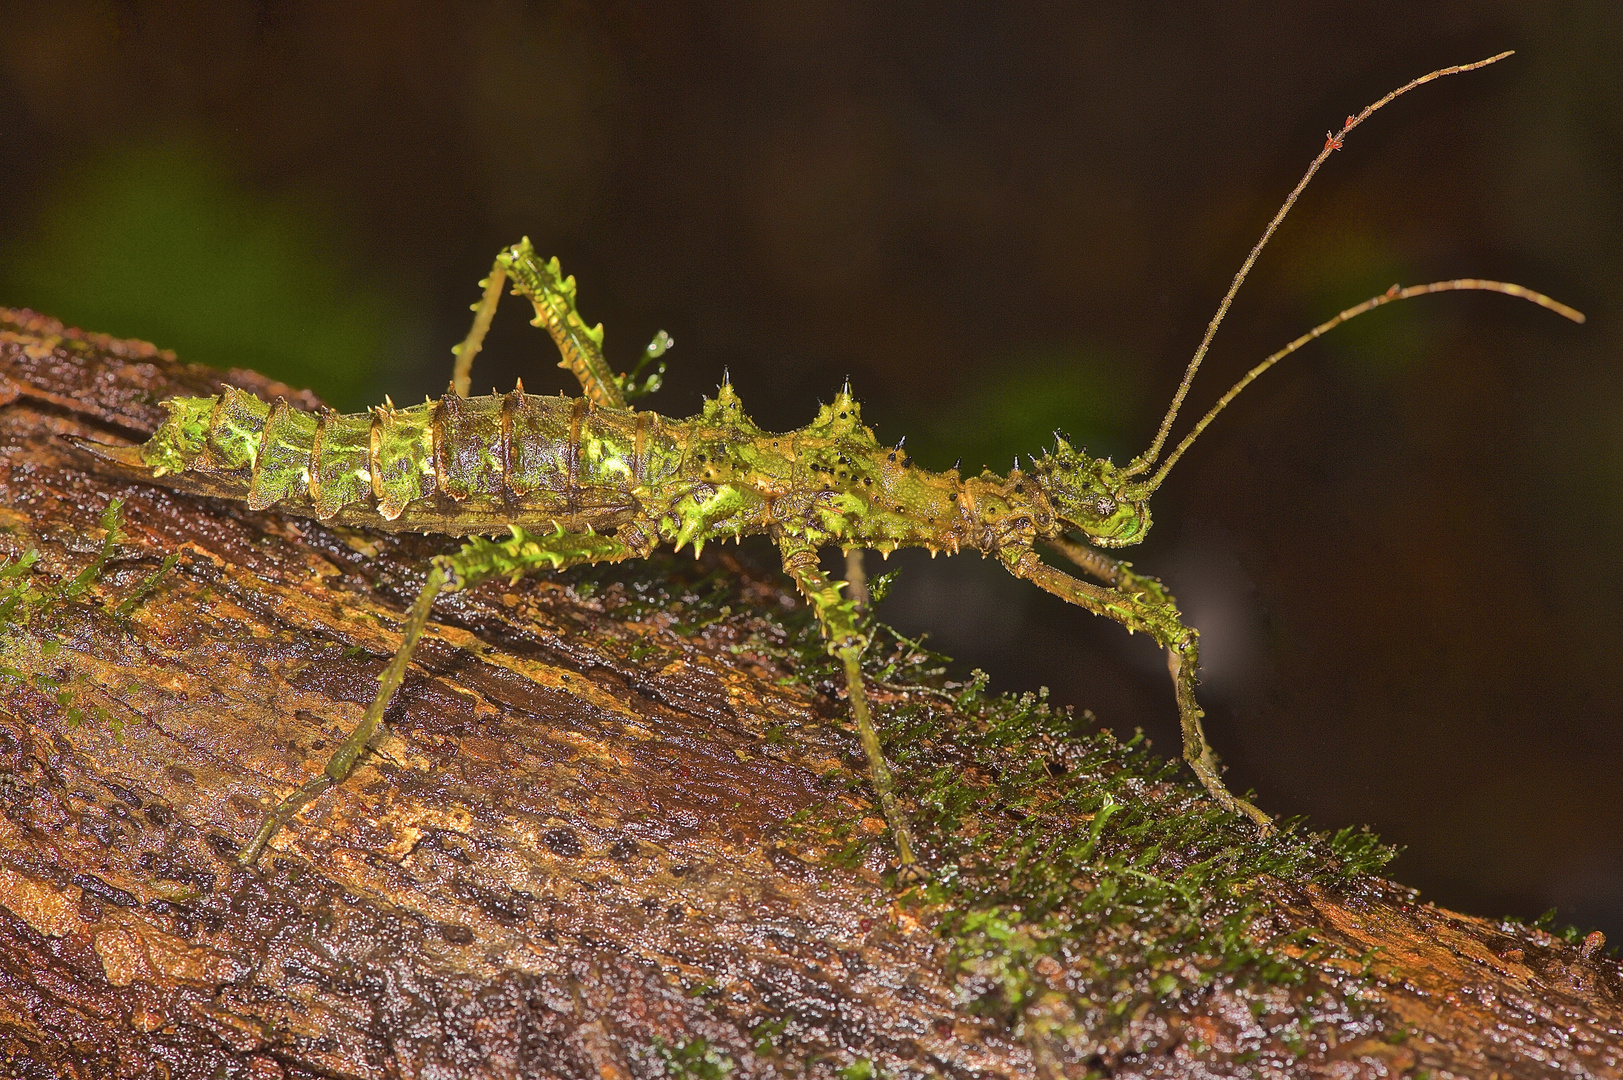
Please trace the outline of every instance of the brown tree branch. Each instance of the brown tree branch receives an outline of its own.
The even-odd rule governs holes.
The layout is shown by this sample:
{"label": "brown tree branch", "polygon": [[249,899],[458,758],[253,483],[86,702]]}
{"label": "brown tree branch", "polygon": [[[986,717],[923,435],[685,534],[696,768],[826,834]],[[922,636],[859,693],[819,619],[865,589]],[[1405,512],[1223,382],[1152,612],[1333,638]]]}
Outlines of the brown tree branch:
{"label": "brown tree branch", "polygon": [[[122,534],[84,595],[38,602],[0,633],[0,928],[0,1053],[7,1075],[250,1077],[793,1075],[986,1075],[1623,1076],[1623,970],[1598,945],[1440,910],[1375,877],[1252,876],[1228,898],[1191,898],[1192,912],[1249,911],[1243,965],[1172,936],[1147,975],[1172,981],[1114,1014],[1103,997],[1115,980],[1096,943],[1131,941],[1106,918],[1086,937],[1058,937],[1010,898],[996,911],[952,883],[975,870],[974,842],[1003,835],[1102,836],[1107,816],[1066,811],[1064,750],[1015,744],[1002,761],[1057,761],[1052,801],[1023,801],[1029,785],[964,750],[991,722],[954,691],[878,682],[874,700],[893,725],[925,712],[949,737],[927,742],[898,773],[936,829],[936,891],[900,894],[886,884],[883,824],[868,805],[859,748],[831,688],[793,654],[783,583],[721,556],[665,585],[672,564],[486,588],[444,601],[369,764],[302,815],[253,871],[231,861],[268,806],[311,775],[369,698],[435,538],[382,538],[191,497],[104,471],[58,436],[137,440],[159,421],[164,396],[214,393],[223,379],[262,395],[302,396],[253,374],[187,367],[150,346],[79,333],[28,312],[0,311],[0,551],[40,560],[10,582],[35,582],[36,599],[96,561],[107,503],[123,499]],[[988,793],[946,832],[928,771],[959,773]],[[1179,782],[1153,778],[1124,785],[1127,798],[1199,800]],[[1088,911],[1104,877],[1082,876],[1048,907]],[[1130,858],[1117,878],[1168,876],[1168,849]],[[724,577],[732,602],[719,607],[702,575]]]}

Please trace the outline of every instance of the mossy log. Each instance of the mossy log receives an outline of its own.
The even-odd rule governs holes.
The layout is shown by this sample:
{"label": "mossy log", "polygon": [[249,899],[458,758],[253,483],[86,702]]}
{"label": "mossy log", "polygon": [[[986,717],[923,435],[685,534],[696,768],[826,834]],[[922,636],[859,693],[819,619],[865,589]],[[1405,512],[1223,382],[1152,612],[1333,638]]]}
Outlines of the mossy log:
{"label": "mossy log", "polygon": [[1445,912],[1373,874],[1380,850],[1359,835],[1255,837],[1247,825],[1219,819],[1183,773],[1038,700],[997,698],[951,680],[914,644],[881,633],[870,671],[878,716],[935,876],[931,885],[901,892],[885,872],[889,844],[862,782],[862,753],[812,629],[778,577],[729,552],[485,587],[445,600],[373,753],[354,778],[306,810],[252,870],[232,860],[270,805],[312,774],[369,697],[428,556],[448,546],[440,537],[379,537],[182,495],[102,468],[59,436],[137,441],[159,421],[165,396],[215,394],[223,382],[312,405],[310,397],[252,374],[189,367],[151,346],[77,332],[26,311],[0,312],[0,551],[12,558],[0,589],[0,1072],[13,1076],[333,1077],[968,1076],[1623,1076],[1623,969],[1600,940]]}

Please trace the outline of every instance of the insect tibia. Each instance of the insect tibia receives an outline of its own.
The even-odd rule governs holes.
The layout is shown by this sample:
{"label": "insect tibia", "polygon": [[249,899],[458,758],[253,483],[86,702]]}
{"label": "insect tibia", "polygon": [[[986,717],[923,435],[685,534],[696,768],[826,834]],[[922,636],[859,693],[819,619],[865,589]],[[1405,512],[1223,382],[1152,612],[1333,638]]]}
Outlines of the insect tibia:
{"label": "insect tibia", "polygon": [[602,405],[623,406],[625,401],[621,386],[606,362],[602,347],[604,332],[602,325],[588,326],[577,309],[577,285],[573,276],[563,277],[557,257],[542,263],[527,237],[499,254],[497,262],[511,280],[513,293],[529,299],[536,313],[533,323],[548,330],[563,355],[559,365],[570,371],[578,378],[587,397]]}

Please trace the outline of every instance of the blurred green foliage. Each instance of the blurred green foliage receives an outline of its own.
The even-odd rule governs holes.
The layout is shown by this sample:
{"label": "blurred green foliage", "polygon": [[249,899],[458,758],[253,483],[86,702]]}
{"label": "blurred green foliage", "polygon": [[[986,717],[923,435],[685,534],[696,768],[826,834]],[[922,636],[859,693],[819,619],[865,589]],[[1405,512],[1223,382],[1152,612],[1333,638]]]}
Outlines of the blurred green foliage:
{"label": "blurred green foliage", "polygon": [[1132,444],[1133,433],[1123,428],[1137,416],[1138,386],[1129,380],[1131,365],[1115,362],[1102,352],[1081,347],[1056,347],[986,364],[987,379],[956,400],[931,402],[931,408],[903,418],[903,429],[909,432],[908,450],[927,467],[944,468],[961,454],[965,475],[977,474],[983,466],[1006,473],[1016,453],[1025,458],[1053,445],[1053,431],[1062,431],[1073,443],[1122,460],[1144,448]]}
{"label": "blurred green foliage", "polygon": [[0,302],[34,308],[82,328],[146,340],[176,351],[182,359],[223,368],[246,367],[316,392],[338,408],[353,409],[368,405],[389,344],[397,303],[340,252],[329,215],[312,206],[255,192],[234,179],[196,144],[170,142],[132,146],[101,154],[70,172],[38,201],[0,257]]}

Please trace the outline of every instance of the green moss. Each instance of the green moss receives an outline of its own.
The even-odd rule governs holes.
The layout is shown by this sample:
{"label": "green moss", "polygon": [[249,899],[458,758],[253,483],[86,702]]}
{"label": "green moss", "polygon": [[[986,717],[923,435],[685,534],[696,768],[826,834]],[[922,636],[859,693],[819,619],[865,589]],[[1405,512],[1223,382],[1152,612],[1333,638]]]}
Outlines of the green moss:
{"label": "green moss", "polygon": [[[1395,853],[1364,828],[1316,834],[1291,821],[1263,840],[1251,824],[1221,811],[1182,764],[1149,754],[1140,735],[1124,740],[1096,727],[1090,714],[1052,706],[1043,694],[991,695],[983,673],[954,682],[949,661],[879,623],[868,623],[873,642],[863,659],[885,748],[934,877],[904,896],[947,943],[967,1009],[1064,1036],[1067,1030],[1098,1033],[1122,1023],[1147,1002],[1176,998],[1222,977],[1259,986],[1302,983],[1307,972],[1296,935],[1261,941],[1254,935],[1261,909],[1257,894],[1261,879],[1332,884],[1380,869]],[[616,615],[675,617],[670,629],[685,634],[731,617],[747,648],[790,668],[796,679],[833,698],[843,680],[806,607],[774,608],[740,594],[737,577],[718,562],[656,558],[619,567],[573,569],[564,579],[614,598]],[[853,768],[832,774],[828,802],[797,814],[786,825],[790,836],[821,851],[825,866],[848,869],[892,860],[888,836],[866,833],[844,795],[872,800],[865,776]]]}
{"label": "green moss", "polygon": [[664,1075],[675,1080],[723,1080],[735,1067],[731,1057],[721,1050],[711,1046],[707,1040],[701,1037],[671,1046],[656,1042],[655,1051],[664,1064]]}
{"label": "green moss", "polygon": [[1277,948],[1250,936],[1259,911],[1252,897],[1260,877],[1299,881],[1349,877],[1381,867],[1392,853],[1365,831],[1315,836],[1288,822],[1274,838],[1258,839],[1255,828],[1219,810],[1180,765],[1147,754],[1138,736],[1124,742],[1034,695],[988,696],[981,676],[959,689],[949,711],[937,697],[897,705],[882,723],[900,787],[914,798],[916,830],[929,839],[937,876],[919,894],[933,908],[976,1009],[1014,1015],[1050,985],[1036,975],[1045,956],[1074,975],[1066,993],[1078,1022],[1091,1029],[1111,1018],[1127,1016],[1144,1001],[1177,995],[1230,972],[1271,984],[1300,981],[1305,969]]}
{"label": "green moss", "polygon": [[1578,944],[1584,940],[1586,933],[1582,928],[1571,924],[1557,924],[1557,909],[1551,907],[1535,919],[1525,924],[1534,929],[1545,932],[1570,944]]}
{"label": "green moss", "polygon": [[[1253,826],[1220,811],[1181,764],[1150,755],[1139,736],[1123,741],[1038,694],[990,695],[984,674],[953,683],[948,660],[879,624],[868,626],[875,640],[864,659],[886,748],[935,877],[906,895],[946,941],[969,1009],[1019,1022],[1039,1012],[1045,1025],[1097,1031],[1122,1022],[1145,1002],[1175,997],[1224,976],[1261,985],[1300,983],[1308,969],[1284,950],[1294,939],[1256,940],[1259,880],[1337,882],[1379,869],[1394,853],[1365,829],[1313,834],[1288,821],[1273,838],[1259,839]],[[806,609],[771,611],[743,603],[732,577],[714,565],[657,563],[573,571],[581,582],[619,578],[620,614],[674,610],[680,629],[688,631],[744,610],[740,622],[754,625],[748,647],[792,668],[797,678],[830,695],[841,682]],[[791,818],[789,833],[823,851],[826,866],[848,869],[890,857],[887,837],[868,834],[835,792],[871,796],[865,779],[854,770],[835,774],[828,803]],[[1043,975],[1064,969],[1064,984]]]}
{"label": "green moss", "polygon": [[767,1057],[774,1055],[778,1052],[779,1044],[789,1023],[790,1017],[781,1016],[775,1018],[763,1020],[750,1029],[749,1035],[753,1042],[754,1051],[758,1056]]}
{"label": "green moss", "polygon": [[[8,558],[0,563],[0,635],[12,637],[25,633],[38,618],[60,605],[78,600],[100,576],[117,543],[121,503],[114,499],[103,513],[99,523],[104,535],[99,553],[72,578],[42,589],[34,576],[40,557],[38,549],[30,549],[15,559]],[[50,647],[55,642],[44,642],[41,647]]]}
{"label": "green moss", "polygon": [[[40,551],[32,548],[16,558],[0,561],[0,686],[27,687],[55,701],[71,726],[93,719],[111,725],[116,736],[120,721],[88,698],[88,683],[61,662],[62,643],[50,633],[50,618],[68,606],[81,603],[99,580],[120,539],[121,502],[115,500],[104,510],[99,523],[104,534],[97,554],[73,576],[50,584],[39,580]],[[168,557],[157,572],[147,578],[108,613],[122,623],[139,602],[175,564],[177,556]]]}
{"label": "green moss", "polygon": [[[716,558],[694,560],[661,549],[646,558],[617,565],[602,564],[576,567],[558,577],[581,599],[601,598],[617,617],[634,620],[660,618],[674,636],[689,637],[742,611],[761,618],[752,640],[764,655],[777,656],[798,667],[805,630],[817,635],[808,613],[791,614],[789,628],[778,613],[755,611],[739,593],[738,573]],[[755,560],[746,556],[753,568],[769,574],[765,564],[753,566]],[[656,646],[639,642],[639,651],[652,650]],[[823,648],[820,640],[813,642],[819,655]]]}

